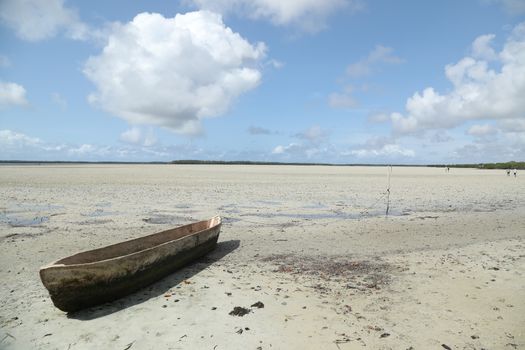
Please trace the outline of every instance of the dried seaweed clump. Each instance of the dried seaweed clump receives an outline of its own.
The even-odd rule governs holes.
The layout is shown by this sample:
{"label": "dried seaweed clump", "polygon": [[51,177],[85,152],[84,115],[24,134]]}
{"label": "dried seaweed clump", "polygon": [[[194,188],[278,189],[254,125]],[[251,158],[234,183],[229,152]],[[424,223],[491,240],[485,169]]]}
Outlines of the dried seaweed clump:
{"label": "dried seaweed clump", "polygon": [[263,258],[263,261],[272,263],[278,267],[273,271],[295,275],[299,275],[324,281],[329,281],[347,283],[347,288],[360,289],[373,288],[380,289],[380,286],[390,283],[392,271],[396,268],[378,259],[376,261],[366,260],[353,260],[346,257],[336,256],[303,256],[280,254],[282,255],[273,255]]}

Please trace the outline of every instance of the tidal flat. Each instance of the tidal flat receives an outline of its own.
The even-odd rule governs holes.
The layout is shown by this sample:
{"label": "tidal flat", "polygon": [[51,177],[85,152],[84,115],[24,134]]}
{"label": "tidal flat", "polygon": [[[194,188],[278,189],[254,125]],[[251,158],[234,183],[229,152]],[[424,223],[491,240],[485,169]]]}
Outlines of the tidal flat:
{"label": "tidal flat", "polygon": [[[13,349],[322,349],[417,349],[440,348],[465,349],[525,349],[525,175],[507,176],[503,170],[451,169],[420,167],[385,167],[250,165],[155,165],[50,164],[44,165],[0,165],[0,332],[0,348]],[[68,315],[55,308],[37,275],[40,267],[61,257],[218,215],[224,219],[216,251],[149,287],[116,301]]]}

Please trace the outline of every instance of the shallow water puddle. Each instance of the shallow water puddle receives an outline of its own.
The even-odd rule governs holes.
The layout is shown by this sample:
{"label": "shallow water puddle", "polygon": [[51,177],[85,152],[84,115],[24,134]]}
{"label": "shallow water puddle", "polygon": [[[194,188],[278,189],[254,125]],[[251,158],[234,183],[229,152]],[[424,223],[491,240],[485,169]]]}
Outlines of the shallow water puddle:
{"label": "shallow water puddle", "polygon": [[47,204],[25,203],[18,203],[14,204],[10,204],[0,212],[0,224],[5,224],[14,227],[23,227],[38,226],[49,221],[51,216],[56,215],[56,211],[63,208],[63,206]]}
{"label": "shallow water puddle", "polygon": [[2,212],[0,215],[0,224],[6,224],[12,227],[20,227],[37,226],[49,221],[49,216],[29,216],[19,215],[11,213]]}

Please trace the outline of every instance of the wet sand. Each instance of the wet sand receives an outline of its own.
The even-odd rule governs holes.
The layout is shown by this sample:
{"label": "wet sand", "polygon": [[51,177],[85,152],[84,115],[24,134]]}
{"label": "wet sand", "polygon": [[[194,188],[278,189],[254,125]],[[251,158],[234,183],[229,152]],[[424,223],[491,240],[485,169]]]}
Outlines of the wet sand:
{"label": "wet sand", "polygon": [[[504,171],[466,169],[414,168],[392,168],[389,217],[385,216],[386,206],[387,169],[383,167],[125,165],[91,165],[25,166],[0,166],[0,319],[0,348],[13,349],[343,349],[525,349],[525,177],[507,177]],[[220,214],[225,219],[216,251],[144,290],[114,302],[68,315],[54,307],[38,277],[38,267],[61,257]],[[237,305],[250,312],[243,316],[229,315]]]}

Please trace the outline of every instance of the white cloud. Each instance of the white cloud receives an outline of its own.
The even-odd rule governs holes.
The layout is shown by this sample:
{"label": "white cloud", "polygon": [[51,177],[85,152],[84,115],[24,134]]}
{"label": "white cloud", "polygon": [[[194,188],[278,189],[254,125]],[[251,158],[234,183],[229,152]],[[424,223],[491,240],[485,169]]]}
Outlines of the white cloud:
{"label": "white cloud", "polygon": [[29,136],[22,133],[6,129],[0,131],[0,159],[9,159],[9,155],[18,155],[10,159],[24,159],[24,156],[20,157],[20,155],[29,154],[27,153],[35,154],[39,156],[43,154],[63,151],[68,149],[67,145],[59,144],[53,144],[47,143],[38,138]]}
{"label": "white cloud", "polygon": [[212,151],[207,153],[202,150],[191,145],[152,145],[150,137],[155,137],[148,132],[143,134],[142,142],[138,144],[130,144],[114,146],[85,143],[79,145],[71,144],[59,144],[51,143],[36,137],[32,137],[22,133],[10,130],[0,130],[0,159],[9,160],[49,160],[90,161],[169,161],[175,159],[196,159],[200,158],[217,159],[217,154]]}
{"label": "white cloud", "polygon": [[27,136],[27,135],[10,130],[0,130],[0,144],[3,147],[24,146],[27,145],[33,146],[37,145],[41,143],[40,139]]}
{"label": "white cloud", "polygon": [[94,161],[103,160],[138,160],[132,158],[138,156],[151,160],[151,157],[167,157],[169,154],[160,150],[141,147],[117,147],[105,145],[100,145],[88,144],[86,143],[79,146],[69,145],[61,153],[62,156],[73,160],[96,160]]}
{"label": "white cloud", "polygon": [[487,35],[482,35],[475,39],[472,45],[472,55],[474,58],[483,59],[488,61],[497,59],[497,55],[495,51],[491,46],[492,42],[495,37],[495,34],[489,34]]}
{"label": "white cloud", "polygon": [[393,49],[382,45],[376,45],[374,49],[364,58],[357,62],[351,64],[347,67],[346,72],[348,76],[355,78],[368,75],[372,72],[374,68],[381,64],[399,64],[404,62],[403,59],[393,54]]}
{"label": "white cloud", "polygon": [[271,153],[274,154],[282,154],[295,147],[297,147],[297,145],[292,143],[287,146],[279,145],[274,148]]}
{"label": "white cloud", "polygon": [[4,82],[0,81],[0,108],[6,107],[11,105],[15,105],[22,106],[28,103],[26,99],[26,91],[24,87],[15,83],[8,82]]}
{"label": "white cloud", "polygon": [[271,154],[277,156],[276,160],[316,162],[325,162],[329,159],[333,158],[336,153],[333,146],[329,141],[329,131],[322,129],[319,125],[315,125],[299,133],[292,135],[294,137],[300,140],[299,142],[292,142],[287,145],[279,145],[273,148]]}
{"label": "white cloud", "polygon": [[[502,66],[498,71],[490,67],[487,61],[470,57],[465,57],[455,64],[446,65],[445,72],[447,77],[453,86],[452,92],[441,94],[430,87],[424,89],[422,93],[416,92],[406,103],[406,114],[394,113],[390,115],[394,131],[403,134],[407,134],[429,129],[444,129],[456,127],[469,120],[495,119],[520,119],[525,118],[525,66],[525,22],[515,27],[498,56],[497,62]],[[492,39],[486,35],[476,39],[477,47],[478,56],[492,56],[491,52],[484,49]]]}
{"label": "white cloud", "polygon": [[452,157],[456,158],[458,162],[467,162],[471,163],[476,162],[497,162],[514,160],[519,161],[523,160],[523,156],[525,153],[525,132],[518,133],[514,132],[508,132],[495,134],[490,137],[479,137],[475,138],[474,142],[464,144],[464,145],[456,148],[451,154]]}
{"label": "white cloud", "polygon": [[153,146],[157,141],[156,137],[151,129],[145,134],[143,132],[140,128],[136,127],[132,127],[132,128],[125,131],[120,135],[120,140],[123,142],[136,145],[141,145],[147,147]]}
{"label": "white cloud", "polygon": [[59,32],[64,32],[68,38],[79,40],[85,40],[90,37],[91,33],[87,25],[81,22],[76,11],[64,6],[64,0],[2,0],[0,3],[0,21],[15,31],[16,35],[22,39],[29,41],[37,41],[47,39],[56,36]]}
{"label": "white cloud", "polygon": [[[329,147],[320,147],[317,145],[306,145],[299,143],[291,143],[285,146],[279,145],[274,148],[271,153],[274,155],[279,156],[281,160],[283,159],[287,160],[300,161],[316,161],[312,158],[318,156],[318,161],[322,161],[322,159],[328,159],[325,157],[330,152],[328,151]],[[321,155],[326,155],[324,157]]]}
{"label": "white cloud", "polygon": [[141,13],[128,23],[114,25],[106,45],[100,55],[90,57],[84,68],[84,73],[96,86],[98,90],[89,96],[89,101],[133,124],[147,124],[165,127],[183,134],[197,134],[200,130],[200,120],[207,117],[214,117],[223,114],[240,95],[256,87],[261,79],[261,73],[255,66],[265,55],[266,47],[262,42],[254,46],[224,25],[220,15],[205,11],[198,11],[166,18],[159,14]]}
{"label": "white cloud", "polygon": [[361,9],[363,5],[360,0],[326,0],[322,1],[312,0],[289,0],[285,1],[279,0],[187,0],[186,2],[192,4],[201,9],[209,10],[225,14],[233,13],[253,19],[259,20],[260,19],[268,20],[273,24],[277,26],[285,26],[292,25],[306,32],[316,32],[326,27],[327,18],[336,13],[345,9],[349,9],[355,11]]}
{"label": "white cloud", "polygon": [[498,125],[499,129],[505,132],[516,132],[525,133],[525,118],[523,119],[509,119],[499,120]]}
{"label": "white cloud", "polygon": [[496,133],[497,129],[493,126],[489,124],[485,124],[481,125],[477,124],[472,126],[467,130],[467,134],[473,136],[481,137],[482,136],[492,135]]}
{"label": "white cloud", "polygon": [[360,158],[388,157],[389,158],[402,156],[403,157],[414,157],[415,153],[413,150],[404,148],[396,144],[386,144],[381,147],[376,149],[368,148],[356,149],[349,152],[350,154]]}
{"label": "white cloud", "polygon": [[480,162],[510,160],[523,160],[523,155],[525,155],[525,118],[521,119],[508,119],[500,120],[494,125],[486,124],[473,126],[466,132],[475,137],[473,142],[465,145],[457,149],[458,156],[466,157],[470,156],[473,159],[479,159]]}
{"label": "white cloud", "polygon": [[430,140],[433,143],[445,143],[454,141],[454,138],[450,136],[447,132],[440,130],[441,131],[437,131],[431,135]]}
{"label": "white cloud", "polygon": [[151,130],[144,136],[143,140],[142,145],[146,147],[150,147],[156,144],[157,143],[157,139],[154,134]]}
{"label": "white cloud", "polygon": [[73,148],[70,148],[68,151],[69,154],[74,155],[80,155],[91,154],[98,150],[97,149],[94,145],[88,144],[82,144],[81,146]]}
{"label": "white cloud", "polygon": [[123,132],[120,136],[120,140],[127,143],[136,144],[141,143],[142,139],[142,132],[140,128],[134,127],[132,128],[127,130]]}

